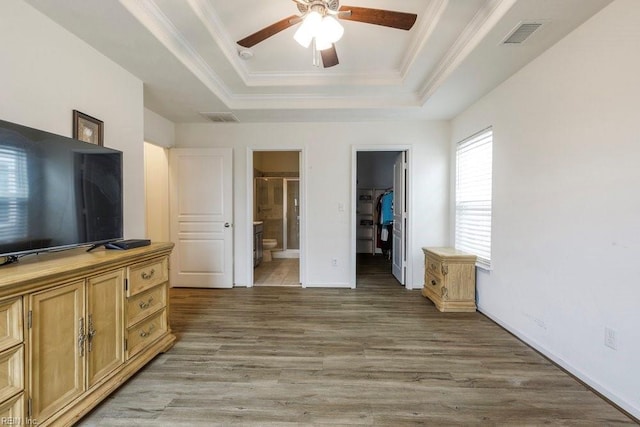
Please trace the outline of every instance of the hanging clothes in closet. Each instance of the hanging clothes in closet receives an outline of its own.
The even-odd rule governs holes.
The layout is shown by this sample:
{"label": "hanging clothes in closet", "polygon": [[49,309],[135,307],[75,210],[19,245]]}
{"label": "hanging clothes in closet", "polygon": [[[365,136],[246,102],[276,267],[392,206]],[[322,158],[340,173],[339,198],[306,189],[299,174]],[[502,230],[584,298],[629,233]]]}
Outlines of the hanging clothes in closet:
{"label": "hanging clothes in closet", "polygon": [[390,189],[381,194],[377,202],[377,213],[378,219],[376,222],[378,226],[377,229],[377,245],[383,252],[383,254],[390,258],[392,245],[391,236],[393,225],[393,190]]}

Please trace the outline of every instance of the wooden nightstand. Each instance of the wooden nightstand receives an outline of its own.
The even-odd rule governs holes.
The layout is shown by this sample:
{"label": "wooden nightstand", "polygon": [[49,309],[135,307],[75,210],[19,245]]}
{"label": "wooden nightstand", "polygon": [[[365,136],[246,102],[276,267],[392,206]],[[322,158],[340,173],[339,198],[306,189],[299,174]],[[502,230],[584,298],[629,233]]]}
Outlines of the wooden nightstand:
{"label": "wooden nightstand", "polygon": [[451,248],[440,247],[442,248],[422,248],[425,255],[425,280],[422,295],[432,300],[438,309],[443,312],[472,312],[476,311],[475,294],[475,268],[476,256]]}

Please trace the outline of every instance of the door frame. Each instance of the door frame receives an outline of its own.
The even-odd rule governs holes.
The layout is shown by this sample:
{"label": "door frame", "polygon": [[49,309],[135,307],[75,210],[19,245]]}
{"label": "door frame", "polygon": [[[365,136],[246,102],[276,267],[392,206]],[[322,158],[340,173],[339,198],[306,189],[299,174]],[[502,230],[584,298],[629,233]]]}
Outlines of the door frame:
{"label": "door frame", "polygon": [[357,207],[355,202],[357,194],[357,158],[358,152],[370,152],[374,151],[387,152],[406,152],[406,179],[405,183],[407,219],[405,233],[405,240],[404,244],[406,249],[405,254],[406,260],[405,283],[404,285],[405,289],[413,289],[411,284],[413,275],[413,258],[411,255],[411,250],[413,246],[411,231],[413,226],[412,203],[412,184],[411,180],[412,160],[412,147],[409,145],[352,145],[351,190],[351,199],[350,240],[351,244],[350,257],[350,287],[355,290],[357,281],[356,272],[356,244],[357,220],[356,213]]}
{"label": "door frame", "polygon": [[306,262],[307,244],[306,197],[307,191],[306,168],[306,160],[305,149],[302,147],[271,148],[257,147],[247,147],[246,154],[246,162],[247,166],[246,173],[246,237],[245,242],[247,250],[247,255],[245,261],[245,267],[248,272],[248,279],[247,288],[254,287],[253,246],[254,237],[253,226],[254,200],[254,171],[253,156],[254,152],[270,151],[268,152],[289,151],[299,152],[299,180],[300,202],[300,237],[299,260],[299,276],[301,287],[306,289],[306,273],[307,269]]}

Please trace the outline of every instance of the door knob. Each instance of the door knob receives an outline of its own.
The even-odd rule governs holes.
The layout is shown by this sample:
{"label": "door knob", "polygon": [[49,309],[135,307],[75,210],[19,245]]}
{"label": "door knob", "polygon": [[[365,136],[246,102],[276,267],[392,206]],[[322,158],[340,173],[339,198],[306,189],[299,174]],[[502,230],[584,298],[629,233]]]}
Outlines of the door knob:
{"label": "door knob", "polygon": [[227,222],[224,224],[225,229],[226,228],[230,228],[231,226],[231,224]]}

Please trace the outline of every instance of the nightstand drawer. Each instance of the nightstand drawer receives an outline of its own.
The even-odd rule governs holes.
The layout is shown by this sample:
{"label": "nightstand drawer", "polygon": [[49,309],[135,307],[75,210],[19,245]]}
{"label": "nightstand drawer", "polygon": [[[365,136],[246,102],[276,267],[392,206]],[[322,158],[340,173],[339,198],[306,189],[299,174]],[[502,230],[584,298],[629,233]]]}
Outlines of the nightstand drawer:
{"label": "nightstand drawer", "polygon": [[163,257],[129,267],[127,276],[128,278],[128,287],[127,296],[135,295],[162,283],[168,281],[168,257]]}
{"label": "nightstand drawer", "polygon": [[165,307],[166,305],[166,292],[167,284],[165,283],[133,296],[127,299],[127,326],[134,325],[151,314]]}
{"label": "nightstand drawer", "polygon": [[435,276],[442,277],[446,274],[446,268],[440,259],[434,257],[428,256],[425,261],[425,270]]}
{"label": "nightstand drawer", "polygon": [[141,322],[127,329],[127,359],[142,351],[149,345],[167,331],[166,309],[163,309],[157,313],[152,315]]}
{"label": "nightstand drawer", "polygon": [[443,287],[443,282],[441,278],[431,274],[427,273],[425,276],[425,281],[424,288],[428,288],[431,292],[441,296]]}
{"label": "nightstand drawer", "polygon": [[24,389],[24,354],[23,345],[20,345],[0,353],[0,402],[1,402],[15,395]]}

